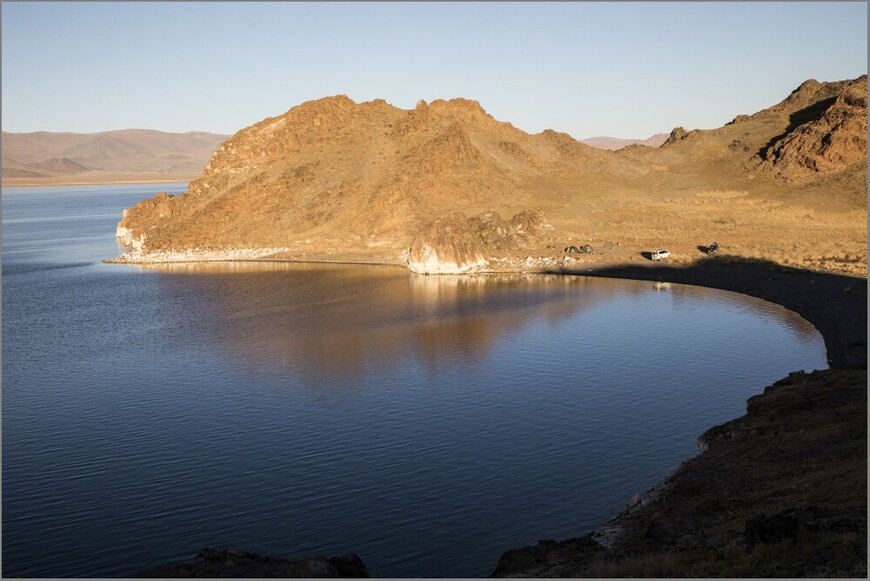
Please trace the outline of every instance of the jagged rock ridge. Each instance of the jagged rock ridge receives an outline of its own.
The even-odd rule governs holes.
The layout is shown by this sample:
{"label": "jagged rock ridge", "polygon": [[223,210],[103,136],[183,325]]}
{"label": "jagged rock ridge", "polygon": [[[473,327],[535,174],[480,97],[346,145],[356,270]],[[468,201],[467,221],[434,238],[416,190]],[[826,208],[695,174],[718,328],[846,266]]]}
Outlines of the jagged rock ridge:
{"label": "jagged rock ridge", "polygon": [[[864,81],[848,85],[842,89],[836,97],[824,99],[811,109],[814,114],[810,119],[796,126],[774,142],[759,154],[761,160],[760,167],[774,171],[777,176],[789,181],[804,181],[817,175],[833,173],[846,166],[867,159],[867,88],[865,75]],[[807,91],[819,91],[819,83],[805,85],[801,86]]]}
{"label": "jagged rock ridge", "polygon": [[128,212],[120,226],[150,249],[187,245],[284,245],[298,237],[331,233],[354,243],[408,243],[423,225],[448,212],[489,206],[492,199],[501,199],[500,211],[519,212],[517,190],[526,190],[522,180],[551,171],[583,172],[582,165],[606,169],[605,154],[552,130],[534,137],[490,117],[475,100],[421,101],[414,110],[404,111],[379,100],[358,104],[343,95],[301,104],[278,118],[269,118],[236,134],[216,150],[201,177],[191,183],[187,193],[170,200],[161,217],[149,211],[153,204],[144,204]]}

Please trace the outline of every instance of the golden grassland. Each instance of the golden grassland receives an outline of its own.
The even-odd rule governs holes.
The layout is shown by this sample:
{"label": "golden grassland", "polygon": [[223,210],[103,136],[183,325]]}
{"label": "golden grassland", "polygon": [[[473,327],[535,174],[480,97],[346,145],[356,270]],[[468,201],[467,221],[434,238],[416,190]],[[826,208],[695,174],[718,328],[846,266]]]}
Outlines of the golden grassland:
{"label": "golden grassland", "polygon": [[577,230],[589,232],[587,237],[618,241],[628,255],[661,247],[671,250],[672,257],[668,262],[681,263],[692,262],[704,256],[706,246],[715,241],[720,245],[720,260],[730,257],[742,259],[764,259],[786,266],[865,276],[867,271],[867,209],[836,210],[788,205],[784,202],[757,198],[744,191],[705,191],[692,196],[652,201],[642,199],[617,201],[604,208],[591,208],[587,216],[578,219]]}

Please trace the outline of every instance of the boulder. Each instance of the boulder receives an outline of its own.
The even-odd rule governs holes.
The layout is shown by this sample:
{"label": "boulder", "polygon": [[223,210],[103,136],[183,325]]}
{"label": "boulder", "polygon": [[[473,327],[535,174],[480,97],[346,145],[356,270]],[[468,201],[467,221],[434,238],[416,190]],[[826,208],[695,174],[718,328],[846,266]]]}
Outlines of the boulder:
{"label": "boulder", "polygon": [[542,211],[536,208],[531,208],[518,213],[510,219],[510,223],[515,229],[519,235],[528,238],[542,238],[550,235],[554,229]]}

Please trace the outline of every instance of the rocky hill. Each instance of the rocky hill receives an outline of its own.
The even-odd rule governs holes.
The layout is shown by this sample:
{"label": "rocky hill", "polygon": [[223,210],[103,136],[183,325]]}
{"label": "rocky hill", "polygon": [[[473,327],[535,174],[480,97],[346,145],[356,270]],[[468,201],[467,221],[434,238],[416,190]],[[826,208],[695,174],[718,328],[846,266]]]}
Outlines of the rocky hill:
{"label": "rocky hill", "polygon": [[[187,192],[177,197],[161,195],[128,210],[118,227],[120,239],[143,252],[205,248],[286,248],[285,256],[354,254],[362,259],[376,251],[408,259],[407,248],[430,223],[490,212],[509,217],[530,209],[540,211],[553,227],[551,240],[521,251],[532,254],[555,253],[569,240],[603,243],[627,256],[640,257],[643,249],[667,244],[676,257],[696,258],[698,246],[713,239],[738,256],[812,265],[820,263],[849,272],[866,259],[866,77],[833,83],[805,82],[780,104],[750,116],[741,115],[724,127],[707,131],[675,129],[660,148],[631,145],[615,152],[593,148],[552,129],[532,136],[490,116],[475,100],[420,101],[414,110],[401,110],[381,100],[357,103],[342,95],[308,102],[244,129],[221,144]],[[485,248],[476,265],[507,249]],[[830,248],[833,231],[841,245]]]}
{"label": "rocky hill", "polygon": [[191,178],[199,174],[212,152],[228,136],[201,132],[179,134],[148,130],[133,129],[89,134],[40,132],[28,133],[2,133],[3,152],[2,175],[4,182],[15,186],[14,178],[29,178],[48,183],[53,178],[67,178],[84,174],[98,182],[102,177],[137,174],[150,174]]}

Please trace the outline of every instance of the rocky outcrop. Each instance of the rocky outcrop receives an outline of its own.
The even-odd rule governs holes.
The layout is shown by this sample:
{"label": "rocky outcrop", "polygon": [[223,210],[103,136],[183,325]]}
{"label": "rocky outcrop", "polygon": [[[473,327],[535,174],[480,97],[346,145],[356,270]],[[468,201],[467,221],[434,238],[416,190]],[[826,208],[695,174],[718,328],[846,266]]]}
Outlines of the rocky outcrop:
{"label": "rocky outcrop", "polygon": [[316,557],[297,560],[286,560],[233,550],[215,550],[204,547],[192,560],[181,563],[164,565],[141,573],[136,577],[143,578],[368,578],[369,574],[365,566],[358,556],[353,554],[328,559],[324,557]]}
{"label": "rocky outcrop", "polygon": [[682,127],[675,127],[662,145],[667,146],[691,139],[696,139],[699,135],[698,130],[687,131]]}
{"label": "rocky outcrop", "polygon": [[553,233],[554,229],[542,211],[536,208],[521,211],[510,219],[510,224],[514,229],[517,235],[523,239],[528,240],[544,238]]}
{"label": "rocky outcrop", "polygon": [[151,198],[143,201],[133,207],[123,211],[122,218],[116,229],[116,236],[122,244],[136,251],[142,250],[145,246],[145,241],[150,230],[158,227],[162,220],[173,215],[176,210],[175,197],[163,191]]}
{"label": "rocky outcrop", "polygon": [[408,256],[407,266],[412,272],[424,274],[452,274],[468,272],[486,263],[487,255],[480,237],[464,214],[457,212],[440,218],[425,227],[411,245]]}
{"label": "rocky outcrop", "polygon": [[546,238],[553,232],[553,227],[540,209],[529,209],[518,213],[505,222],[497,212],[489,211],[468,219],[462,212],[455,212],[439,218],[426,226],[414,240],[407,254],[407,267],[413,272],[423,274],[453,274],[474,271],[487,264],[489,256],[515,251]]}
{"label": "rocky outcrop", "polygon": [[[806,181],[815,177],[836,172],[854,163],[867,160],[867,85],[865,76],[848,85],[835,97],[821,101],[819,106],[809,108],[805,110],[810,119],[791,129],[759,154],[761,161],[758,167],[771,171],[779,178],[792,182]],[[814,85],[810,85],[804,92],[818,88]]]}

